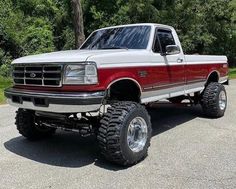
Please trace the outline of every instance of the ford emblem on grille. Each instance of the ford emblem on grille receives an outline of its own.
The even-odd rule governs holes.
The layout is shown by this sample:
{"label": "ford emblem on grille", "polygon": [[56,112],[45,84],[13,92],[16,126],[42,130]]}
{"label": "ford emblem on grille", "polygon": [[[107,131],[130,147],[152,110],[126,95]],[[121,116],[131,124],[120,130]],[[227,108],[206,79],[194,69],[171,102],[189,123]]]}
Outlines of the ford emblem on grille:
{"label": "ford emblem on grille", "polygon": [[30,76],[31,78],[35,78],[36,76],[36,74],[35,73],[31,73]]}
{"label": "ford emblem on grille", "polygon": [[63,66],[61,65],[36,65],[38,66],[32,65],[27,65],[21,64],[23,65],[15,65],[13,68],[14,83],[17,85],[21,85],[40,86],[57,87],[61,87],[62,81],[61,83],[62,70]]}

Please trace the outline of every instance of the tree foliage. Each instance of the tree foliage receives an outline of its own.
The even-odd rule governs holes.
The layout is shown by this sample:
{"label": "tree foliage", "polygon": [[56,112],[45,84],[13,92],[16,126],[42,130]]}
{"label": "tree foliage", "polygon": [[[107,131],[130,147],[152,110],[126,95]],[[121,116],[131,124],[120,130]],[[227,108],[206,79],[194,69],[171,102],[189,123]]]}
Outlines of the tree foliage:
{"label": "tree foliage", "polygon": [[[147,22],[166,24],[175,27],[182,43],[186,53],[213,54],[220,55],[225,53],[228,57],[232,66],[236,64],[236,0],[139,0],[81,0],[84,14],[84,19],[85,35],[87,36],[94,30],[102,27],[120,24],[138,23]],[[22,56],[27,55],[74,48],[75,42],[72,9],[70,0],[0,0],[0,64],[8,64],[13,59]]]}

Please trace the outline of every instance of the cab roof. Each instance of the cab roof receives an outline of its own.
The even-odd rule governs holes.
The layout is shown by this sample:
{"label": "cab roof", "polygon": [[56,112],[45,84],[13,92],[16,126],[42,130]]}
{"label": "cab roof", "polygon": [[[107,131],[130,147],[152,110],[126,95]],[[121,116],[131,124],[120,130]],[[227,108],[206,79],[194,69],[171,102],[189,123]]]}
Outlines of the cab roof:
{"label": "cab roof", "polygon": [[137,24],[132,24],[120,25],[107,27],[96,30],[96,31],[108,29],[115,28],[123,27],[138,26],[144,26],[159,27],[166,28],[171,30],[175,28],[172,27],[167,25],[152,23],[135,23]]}

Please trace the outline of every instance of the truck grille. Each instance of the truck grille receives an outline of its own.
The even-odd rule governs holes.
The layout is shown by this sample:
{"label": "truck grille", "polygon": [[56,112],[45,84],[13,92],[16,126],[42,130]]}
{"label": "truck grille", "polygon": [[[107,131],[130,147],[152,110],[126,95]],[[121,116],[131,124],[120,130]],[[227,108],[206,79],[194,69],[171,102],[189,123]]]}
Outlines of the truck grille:
{"label": "truck grille", "polygon": [[63,66],[61,65],[14,65],[13,68],[13,79],[15,84],[18,85],[40,86],[55,87],[60,87],[62,84],[62,70]]}

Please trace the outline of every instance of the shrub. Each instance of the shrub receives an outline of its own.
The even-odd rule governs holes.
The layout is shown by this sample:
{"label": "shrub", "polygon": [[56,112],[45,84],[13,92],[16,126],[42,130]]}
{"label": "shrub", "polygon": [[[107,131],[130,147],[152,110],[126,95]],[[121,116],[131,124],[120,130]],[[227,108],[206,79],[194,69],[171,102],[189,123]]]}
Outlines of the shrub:
{"label": "shrub", "polygon": [[8,77],[7,78],[11,76],[11,65],[9,64],[2,64],[0,67],[0,76],[4,77]]}

